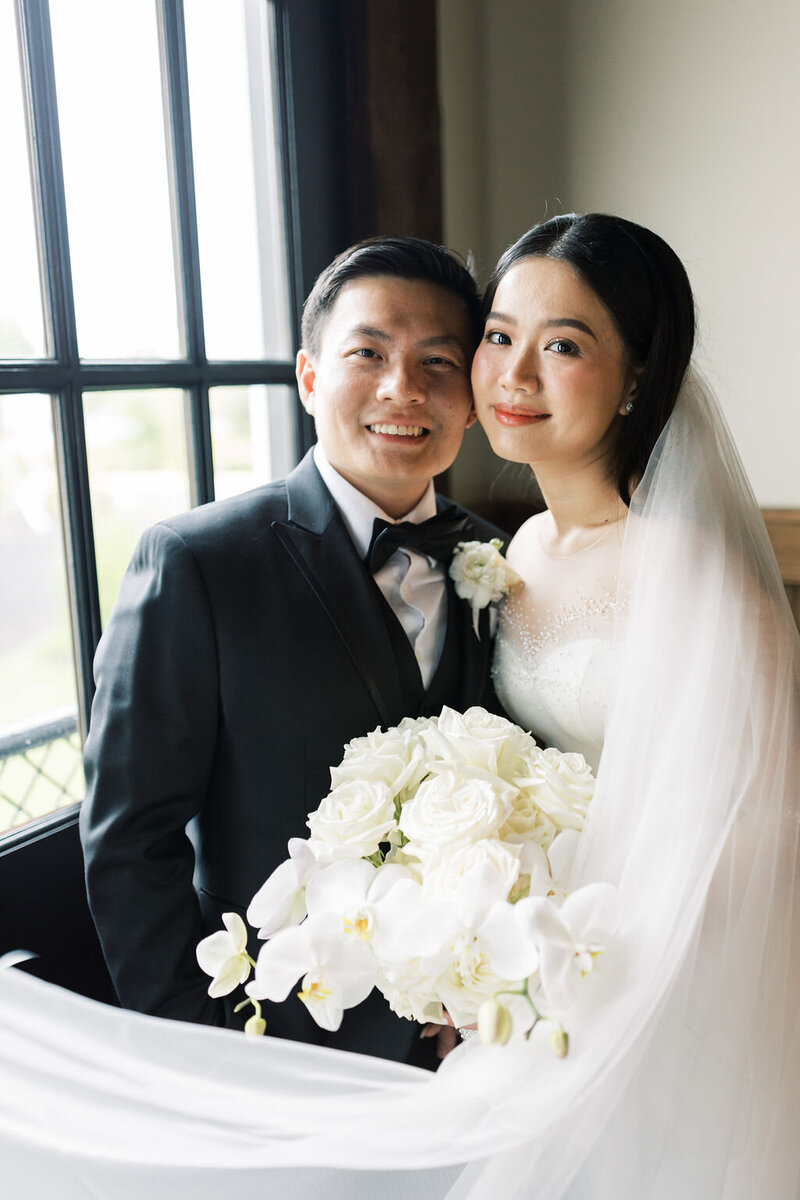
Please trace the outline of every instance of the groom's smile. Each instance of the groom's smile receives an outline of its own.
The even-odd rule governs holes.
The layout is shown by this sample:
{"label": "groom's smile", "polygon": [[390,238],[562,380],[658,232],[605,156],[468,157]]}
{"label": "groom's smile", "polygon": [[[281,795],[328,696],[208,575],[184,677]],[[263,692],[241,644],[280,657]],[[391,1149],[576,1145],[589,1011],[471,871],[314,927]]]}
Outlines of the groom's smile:
{"label": "groom's smile", "polygon": [[433,477],[448,468],[457,454],[465,430],[475,420],[468,374],[473,348],[466,306],[460,297],[433,283],[388,276],[357,278],[342,289],[323,326],[319,351],[315,356],[303,348],[298,354],[297,377],[303,404],[315,419],[317,435],[333,467],[392,517],[402,517],[414,507]]}

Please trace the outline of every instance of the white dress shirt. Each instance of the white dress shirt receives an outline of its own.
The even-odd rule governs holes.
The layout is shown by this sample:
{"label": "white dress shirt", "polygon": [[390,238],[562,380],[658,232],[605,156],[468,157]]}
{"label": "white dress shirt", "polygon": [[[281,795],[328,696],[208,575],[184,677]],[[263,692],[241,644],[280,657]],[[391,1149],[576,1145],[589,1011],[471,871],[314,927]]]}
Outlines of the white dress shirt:
{"label": "white dress shirt", "polygon": [[[446,630],[447,600],[444,568],[435,560],[415,550],[400,547],[374,575],[374,579],[405,631],[414,650],[424,686],[428,687],[440,659]],[[398,523],[338,473],[328,459],[318,442],[314,449],[315,464],[340,512],[360,559],[365,559],[371,542],[374,518],[381,518],[391,524]],[[411,511],[397,520],[419,523],[437,514],[434,488],[431,480],[423,496]]]}

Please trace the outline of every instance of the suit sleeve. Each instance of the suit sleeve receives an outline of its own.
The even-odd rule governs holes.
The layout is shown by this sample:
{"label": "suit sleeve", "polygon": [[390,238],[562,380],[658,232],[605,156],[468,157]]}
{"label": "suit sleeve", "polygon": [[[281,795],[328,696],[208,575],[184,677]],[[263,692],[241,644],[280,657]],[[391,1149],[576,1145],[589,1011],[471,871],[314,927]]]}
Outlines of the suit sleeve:
{"label": "suit sleeve", "polygon": [[210,607],[197,563],[178,534],[161,524],[148,531],[141,540],[122,583],[118,600],[95,657],[96,693],[85,751],[87,794],[80,816],[89,902],[109,969],[123,1006],[163,1016],[223,1025],[224,1006],[207,995],[208,979],[196,964],[195,945],[206,934],[193,884],[194,853],[185,828],[202,807],[213,765],[219,706],[218,661]]}

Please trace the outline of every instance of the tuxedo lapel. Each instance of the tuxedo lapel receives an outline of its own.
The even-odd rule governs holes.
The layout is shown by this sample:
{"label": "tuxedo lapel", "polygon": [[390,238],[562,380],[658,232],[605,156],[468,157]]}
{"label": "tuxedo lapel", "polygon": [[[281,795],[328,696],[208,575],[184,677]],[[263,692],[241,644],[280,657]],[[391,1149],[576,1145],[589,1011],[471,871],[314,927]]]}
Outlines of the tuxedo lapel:
{"label": "tuxedo lapel", "polygon": [[385,726],[391,724],[395,713],[402,710],[402,693],[395,665],[395,657],[385,622],[376,599],[373,583],[358,555],[339,513],[313,462],[311,451],[287,479],[288,520],[272,522],[272,528],[326,613],[364,682]]}
{"label": "tuxedo lapel", "polygon": [[[476,634],[471,605],[457,596],[454,584],[448,573],[446,582],[448,628],[444,653],[428,690],[426,702],[431,711],[438,710],[444,702],[464,709],[482,702],[485,695],[491,656],[491,633],[488,607],[480,611]],[[463,541],[480,539],[478,532],[472,519],[464,531]],[[437,495],[437,511],[441,512],[456,505]],[[457,660],[457,670],[449,659],[452,654]]]}
{"label": "tuxedo lapel", "polygon": [[[456,595],[454,584],[448,578],[448,640],[458,658],[457,689],[458,700],[454,703],[462,710],[482,702],[485,695],[490,663],[491,645],[489,611],[487,607],[480,611],[476,634],[472,611],[470,604]],[[434,692],[438,702],[438,670],[430,687],[431,699]],[[439,668],[446,670],[447,666],[444,654]],[[453,700],[442,698],[441,702],[453,704]]]}

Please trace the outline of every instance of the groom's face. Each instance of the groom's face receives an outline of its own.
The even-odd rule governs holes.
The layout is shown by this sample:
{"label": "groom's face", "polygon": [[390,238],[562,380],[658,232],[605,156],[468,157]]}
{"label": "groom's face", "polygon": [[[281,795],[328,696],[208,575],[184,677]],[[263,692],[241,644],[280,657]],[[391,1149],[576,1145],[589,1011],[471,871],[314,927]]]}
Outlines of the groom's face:
{"label": "groom's face", "polygon": [[318,438],[334,468],[392,517],[403,517],[419,500],[433,476],[448,468],[457,454],[465,429],[475,421],[469,375],[473,348],[467,309],[460,297],[433,283],[372,275],[352,281],[343,287],[322,327],[319,351],[312,358],[305,348],[298,353],[297,375],[302,401],[315,420]]}

